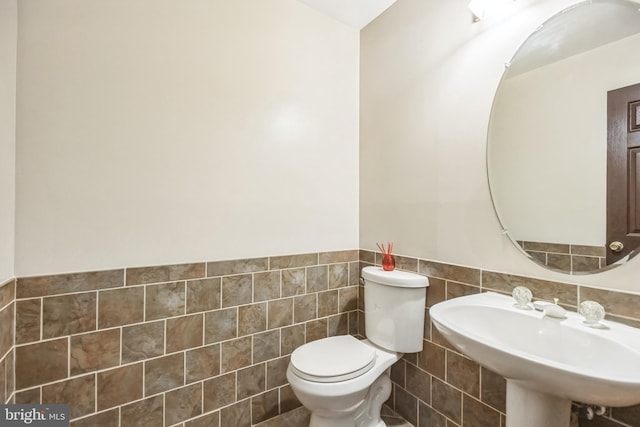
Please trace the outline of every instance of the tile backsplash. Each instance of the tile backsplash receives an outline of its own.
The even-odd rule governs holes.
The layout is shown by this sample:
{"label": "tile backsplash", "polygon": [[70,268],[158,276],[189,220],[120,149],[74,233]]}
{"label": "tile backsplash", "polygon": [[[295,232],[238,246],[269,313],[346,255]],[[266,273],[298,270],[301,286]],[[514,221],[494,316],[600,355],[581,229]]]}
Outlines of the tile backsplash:
{"label": "tile backsplash", "polygon": [[[380,263],[380,253],[352,250],[185,264],[19,278],[0,286],[0,397],[4,402],[27,403],[70,403],[73,426],[250,426],[278,420],[274,418],[301,406],[287,384],[285,373],[291,351],[305,342],[337,334],[364,335],[363,288],[358,282],[361,267]],[[566,308],[574,310],[581,300],[592,299],[603,303],[610,319],[640,327],[640,296],[429,261],[417,258],[397,256],[396,268],[423,274],[431,279],[427,295],[424,351],[405,355],[391,370],[393,389],[388,405],[415,426],[466,426],[501,427],[505,425],[505,380],[454,350],[429,322],[428,308],[441,300],[488,290],[509,293],[517,285],[529,286],[536,298],[550,300],[557,296]],[[580,426],[640,426],[640,406],[625,408],[612,408],[592,424],[581,418]]]}

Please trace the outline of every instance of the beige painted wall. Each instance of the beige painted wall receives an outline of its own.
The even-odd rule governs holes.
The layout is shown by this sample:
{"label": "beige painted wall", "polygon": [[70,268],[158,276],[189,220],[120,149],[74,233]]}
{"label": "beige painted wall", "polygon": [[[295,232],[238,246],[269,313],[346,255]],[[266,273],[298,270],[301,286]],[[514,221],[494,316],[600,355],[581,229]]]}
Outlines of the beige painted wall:
{"label": "beige painted wall", "polygon": [[530,33],[553,14],[577,2],[570,0],[517,1],[509,14],[473,24],[465,1],[429,2],[421,0],[400,0],[361,32],[361,54],[360,247],[373,250],[377,241],[394,241],[397,253],[450,263],[609,288],[640,292],[640,259],[634,259],[626,265],[605,273],[574,277],[549,271],[526,259],[501,230],[493,210],[486,174],[486,137],[493,97],[506,63]]}
{"label": "beige painted wall", "polygon": [[20,0],[19,5],[18,71],[16,276],[136,266],[357,248],[358,244],[358,32],[309,8],[296,0],[240,0],[217,2],[205,0]]}
{"label": "beige painted wall", "polygon": [[16,58],[17,36],[17,0],[0,0],[0,285],[14,276],[15,178],[15,139],[16,91]]}

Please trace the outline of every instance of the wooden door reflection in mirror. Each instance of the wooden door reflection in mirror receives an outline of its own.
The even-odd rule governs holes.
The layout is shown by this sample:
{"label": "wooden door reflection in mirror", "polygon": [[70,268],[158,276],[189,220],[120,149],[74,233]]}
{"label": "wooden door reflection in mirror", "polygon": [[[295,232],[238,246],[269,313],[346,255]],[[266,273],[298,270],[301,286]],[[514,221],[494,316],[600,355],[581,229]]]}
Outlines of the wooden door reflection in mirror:
{"label": "wooden door reflection in mirror", "polygon": [[635,256],[634,249],[640,247],[640,83],[610,91],[607,95],[607,122],[608,126],[607,173],[607,265],[614,263],[630,255]]}

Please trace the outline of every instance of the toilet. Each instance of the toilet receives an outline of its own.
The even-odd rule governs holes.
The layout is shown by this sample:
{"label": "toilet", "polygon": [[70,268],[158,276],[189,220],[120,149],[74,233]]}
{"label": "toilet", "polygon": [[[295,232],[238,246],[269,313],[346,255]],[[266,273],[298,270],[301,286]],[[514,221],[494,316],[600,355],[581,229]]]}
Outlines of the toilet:
{"label": "toilet", "polygon": [[386,427],[380,417],[381,407],[391,394],[390,367],[405,354],[422,351],[423,341],[427,278],[420,275],[396,270],[386,271],[379,267],[370,266],[363,268],[366,340],[359,340],[349,335],[332,336],[302,345],[293,352],[287,371],[287,378],[292,389],[302,404],[311,411],[310,427]]}

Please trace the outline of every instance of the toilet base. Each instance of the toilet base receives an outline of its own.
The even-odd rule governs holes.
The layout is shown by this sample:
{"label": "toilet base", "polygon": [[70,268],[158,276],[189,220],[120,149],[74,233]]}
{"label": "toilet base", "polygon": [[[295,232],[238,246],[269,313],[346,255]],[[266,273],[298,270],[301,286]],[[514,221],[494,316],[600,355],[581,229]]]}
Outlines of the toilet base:
{"label": "toilet base", "polygon": [[[351,427],[358,426],[353,419],[344,420],[332,418],[328,418],[316,417],[312,414],[310,423],[308,427]],[[387,427],[386,423],[381,420],[376,424],[371,424],[365,427]]]}
{"label": "toilet base", "polygon": [[352,408],[338,412],[329,413],[317,411],[312,411],[309,427],[386,427],[386,423],[380,417],[382,406],[389,397],[391,393],[391,382],[388,369],[383,374],[378,377],[371,386],[364,400],[359,404]]}

